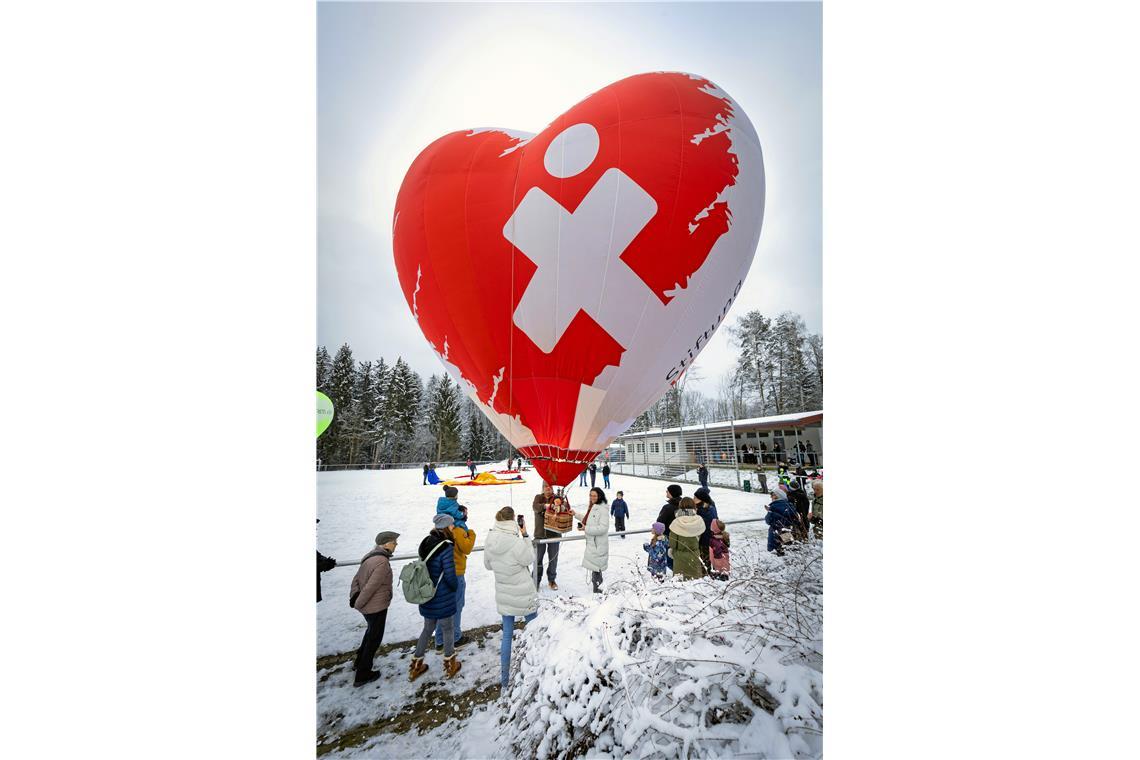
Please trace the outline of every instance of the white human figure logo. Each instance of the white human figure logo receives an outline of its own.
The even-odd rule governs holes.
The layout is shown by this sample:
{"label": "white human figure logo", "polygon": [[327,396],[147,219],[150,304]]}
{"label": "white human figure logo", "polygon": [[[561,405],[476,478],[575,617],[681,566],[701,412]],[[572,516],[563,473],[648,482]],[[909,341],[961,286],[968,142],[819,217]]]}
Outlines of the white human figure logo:
{"label": "white human figure logo", "polygon": [[[503,235],[538,267],[514,313],[513,321],[543,352],[550,353],[579,311],[584,311],[627,350],[641,320],[655,318],[664,306],[646,283],[619,257],[658,211],[654,198],[621,170],[612,167],[605,172],[572,214],[538,186],[528,191],[504,227]],[[588,168],[598,153],[599,137],[594,126],[582,123],[567,128],[554,139],[544,155],[544,166],[554,176],[562,178],[573,176]]]}

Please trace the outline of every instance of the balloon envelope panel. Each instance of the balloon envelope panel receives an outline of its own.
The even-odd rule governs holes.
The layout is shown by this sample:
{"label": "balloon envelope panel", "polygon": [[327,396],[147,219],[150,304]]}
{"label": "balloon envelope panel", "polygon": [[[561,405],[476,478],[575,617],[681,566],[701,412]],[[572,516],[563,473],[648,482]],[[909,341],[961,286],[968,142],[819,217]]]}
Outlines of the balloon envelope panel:
{"label": "balloon envelope panel", "polygon": [[567,483],[678,379],[708,342],[738,293],[755,254],[765,205],[763,159],[757,134],[737,103],[708,80],[688,74],[652,73],[627,78],[603,88],[562,114],[537,135],[497,129],[477,129],[445,135],[424,149],[409,169],[398,195],[393,222],[393,246],[400,285],[423,333],[448,370],[502,432],[554,485]]}

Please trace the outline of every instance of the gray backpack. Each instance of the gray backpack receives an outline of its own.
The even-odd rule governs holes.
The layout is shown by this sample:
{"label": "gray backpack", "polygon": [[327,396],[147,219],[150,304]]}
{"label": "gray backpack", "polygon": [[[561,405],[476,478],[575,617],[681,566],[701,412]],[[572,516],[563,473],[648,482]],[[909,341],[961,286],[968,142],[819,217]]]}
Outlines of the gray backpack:
{"label": "gray backpack", "polygon": [[429,553],[425,559],[412,561],[401,570],[400,579],[403,594],[407,602],[418,605],[426,603],[434,597],[436,589],[435,584],[432,583],[427,563],[440,547],[446,545],[451,545],[450,541],[443,540],[439,542]]}

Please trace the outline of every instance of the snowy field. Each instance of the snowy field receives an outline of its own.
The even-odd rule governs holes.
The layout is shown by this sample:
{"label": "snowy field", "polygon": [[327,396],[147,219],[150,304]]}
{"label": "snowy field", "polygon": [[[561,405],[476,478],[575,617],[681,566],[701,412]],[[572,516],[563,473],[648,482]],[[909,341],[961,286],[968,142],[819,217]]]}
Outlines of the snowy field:
{"label": "snowy field", "polygon": [[[479,551],[469,557],[463,629],[473,633],[471,643],[457,650],[463,669],[455,679],[442,679],[441,655],[429,648],[427,674],[412,684],[406,678],[411,646],[390,646],[416,638],[422,625],[416,606],[404,602],[397,583],[381,649],[374,663],[382,679],[359,689],[352,686],[351,657],[365,629],[363,618],[347,605],[349,585],[357,566],[339,567],[323,574],[323,601],[318,606],[318,755],[327,758],[398,757],[495,758],[525,756],[550,758],[580,755],[585,740],[589,757],[724,757],[733,756],[814,758],[820,756],[822,730],[821,541],[781,559],[763,551],[767,527],[760,522],[730,526],[734,569],[731,583],[710,580],[653,582],[645,569],[644,535],[610,539],[610,560],[601,597],[590,594],[587,573],[581,566],[584,541],[562,543],[557,591],[549,590],[543,578],[538,620],[516,636],[511,694],[500,698],[498,648],[501,636],[492,580]],[[420,470],[318,472],[318,550],[341,561],[357,560],[372,549],[375,533],[390,529],[402,534],[397,554],[413,553],[430,528],[441,486],[423,486]],[[536,473],[527,470],[520,485],[460,488],[459,502],[467,505],[479,548],[500,507],[510,505],[533,521],[530,503],[542,484]],[[626,529],[649,528],[665,499],[666,481],[613,474],[608,499],[621,489],[631,510]],[[768,495],[715,488],[711,491],[724,521],[764,517]],[[574,483],[566,492],[575,508],[582,506],[589,490]],[[459,467],[440,472],[441,478],[463,474]],[[698,663],[711,660],[733,666],[709,668]],[[632,704],[629,692],[650,689]],[[679,700],[671,711],[661,700]],[[794,625],[785,610],[797,609]],[[687,496],[697,485],[681,484]],[[652,716],[669,711],[668,722]]]}
{"label": "snowy field", "polygon": [[[401,533],[397,554],[414,553],[431,528],[437,500],[443,494],[440,486],[423,486],[421,470],[318,472],[318,550],[340,561],[357,561],[374,548],[374,536],[384,529]],[[348,652],[358,647],[365,628],[363,617],[348,606],[349,587],[357,566],[332,569],[322,575],[323,602],[318,605],[318,655]],[[541,479],[533,470],[523,471],[524,483],[512,486],[460,487],[458,501],[469,508],[469,526],[477,533],[476,546],[481,546],[499,508],[509,505],[526,516],[528,531],[533,529],[532,499],[541,491]],[[607,496],[610,502],[621,489],[630,511],[626,529],[649,529],[665,500],[666,481],[612,474]],[[484,569],[481,551],[470,556],[466,572],[466,603],[462,623],[465,628],[500,623],[494,604],[493,574]],[[543,580],[541,597],[589,593],[588,573],[581,566],[584,540],[562,543],[557,576],[559,591],[551,591]],[[611,540],[609,569],[605,574],[606,581],[645,574],[646,555],[642,548],[646,534]],[[711,492],[722,520],[763,518],[768,495],[716,488],[714,483]],[[385,642],[411,639],[418,635],[422,623],[416,607],[405,602],[397,591],[387,619]],[[577,479],[566,490],[574,508],[583,508],[590,488],[577,486]],[[732,535],[767,534],[764,523],[729,526]],[[458,466],[438,473],[443,479],[465,474]],[[681,483],[687,497],[698,485]],[[403,563],[394,563],[396,576]]]}

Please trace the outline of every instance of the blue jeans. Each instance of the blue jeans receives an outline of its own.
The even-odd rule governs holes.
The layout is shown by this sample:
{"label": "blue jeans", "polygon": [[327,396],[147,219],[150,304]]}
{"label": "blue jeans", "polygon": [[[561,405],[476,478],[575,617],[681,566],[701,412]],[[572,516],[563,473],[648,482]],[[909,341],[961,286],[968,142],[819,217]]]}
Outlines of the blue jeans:
{"label": "blue jeans", "polygon": [[[454,641],[458,642],[462,635],[461,628],[461,617],[463,608],[465,604],[465,576],[459,574],[457,578],[456,601],[456,612],[452,619],[454,626]],[[437,624],[434,631],[435,641],[438,647],[443,645],[443,636],[441,625]]]}
{"label": "blue jeans", "polygon": [[[515,621],[514,616],[502,616],[502,622],[503,634],[501,648],[501,685],[503,689],[507,689],[512,643],[512,639]],[[538,611],[528,614],[524,619],[528,623],[536,618]]]}
{"label": "blue jeans", "polygon": [[604,483],[604,487],[606,488],[610,488],[610,479],[609,475],[603,475]]}
{"label": "blue jeans", "polygon": [[579,483],[580,486],[585,486],[586,484],[586,476],[587,478],[586,472],[584,472],[580,474]]}

